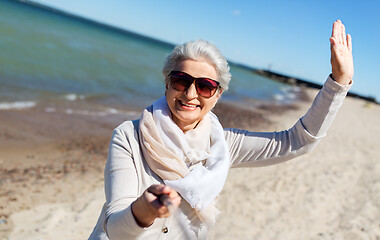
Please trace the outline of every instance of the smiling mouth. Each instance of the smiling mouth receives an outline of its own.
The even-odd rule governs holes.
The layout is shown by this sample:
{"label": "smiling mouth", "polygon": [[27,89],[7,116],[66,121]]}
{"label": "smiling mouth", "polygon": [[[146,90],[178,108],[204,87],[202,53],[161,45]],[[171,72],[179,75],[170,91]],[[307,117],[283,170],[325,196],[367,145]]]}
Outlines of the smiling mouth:
{"label": "smiling mouth", "polygon": [[186,103],[180,100],[178,100],[181,106],[182,106],[194,109],[198,107],[200,105],[190,104]]}

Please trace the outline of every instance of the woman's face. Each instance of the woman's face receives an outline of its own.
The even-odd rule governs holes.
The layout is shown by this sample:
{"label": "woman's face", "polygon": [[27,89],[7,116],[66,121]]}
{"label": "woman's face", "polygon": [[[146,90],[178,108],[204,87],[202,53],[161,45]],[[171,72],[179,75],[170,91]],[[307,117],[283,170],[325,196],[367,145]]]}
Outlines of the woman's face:
{"label": "woman's face", "polygon": [[[199,96],[194,83],[185,91],[178,91],[172,88],[169,80],[166,86],[166,91],[165,93],[168,104],[172,114],[173,121],[185,132],[194,128],[195,128],[199,121],[214,107],[222,92],[218,90],[212,97],[206,98]],[[173,70],[184,72],[196,78],[203,77],[217,80],[217,73],[213,66],[205,61],[183,60],[178,62]]]}

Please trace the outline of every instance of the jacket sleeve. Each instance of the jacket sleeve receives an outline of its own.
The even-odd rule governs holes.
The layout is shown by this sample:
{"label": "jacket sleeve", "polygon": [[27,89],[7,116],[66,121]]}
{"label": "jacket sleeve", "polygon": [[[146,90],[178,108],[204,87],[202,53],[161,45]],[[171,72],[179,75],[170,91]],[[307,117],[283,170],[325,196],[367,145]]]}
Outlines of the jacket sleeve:
{"label": "jacket sleeve", "polygon": [[103,228],[109,238],[113,240],[122,239],[135,239],[140,233],[149,228],[143,228],[137,225],[137,224],[131,210],[131,204],[138,198],[139,186],[138,176],[134,161],[130,144],[126,135],[126,132],[117,128],[113,134],[109,149],[109,152],[104,174],[105,180],[106,208],[105,216],[103,224]]}
{"label": "jacket sleeve", "polygon": [[229,148],[231,156],[231,167],[258,167],[272,165],[286,161],[311,151],[326,134],[328,129],[332,123],[351,85],[341,85],[337,83],[329,76],[323,87],[317,95],[307,113],[297,121],[293,127],[287,130],[279,132],[250,132],[245,130],[235,129],[225,129],[225,135]]}

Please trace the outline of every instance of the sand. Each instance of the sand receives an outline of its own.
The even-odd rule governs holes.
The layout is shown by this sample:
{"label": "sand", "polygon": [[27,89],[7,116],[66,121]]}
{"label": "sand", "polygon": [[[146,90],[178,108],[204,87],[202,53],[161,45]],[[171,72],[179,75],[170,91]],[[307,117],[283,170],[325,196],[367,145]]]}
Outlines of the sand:
{"label": "sand", "polygon": [[[355,99],[347,99],[325,138],[312,153],[282,164],[263,168],[247,169],[232,169],[220,199],[219,206],[223,211],[217,222],[217,227],[210,233],[210,239],[253,239],[257,240],[278,239],[343,239],[348,240],[371,239],[376,240],[380,239],[380,166],[379,158],[380,154],[379,124],[380,114],[380,106],[371,104]],[[293,123],[294,119],[291,112],[283,116],[268,130],[289,128]]]}
{"label": "sand", "polygon": [[[282,164],[263,168],[245,169],[232,169],[224,189],[219,199],[218,206],[222,211],[215,228],[209,233],[209,239],[253,239],[257,240],[284,239],[380,239],[380,163],[378,159],[380,151],[380,124],[380,106],[356,99],[348,98],[325,138],[312,153]],[[97,117],[49,113],[37,108],[20,111],[12,110],[0,111],[0,239],[87,239],[96,222],[104,201],[103,184],[103,170],[106,159],[107,149],[113,128],[123,121],[137,117],[123,115],[108,117]],[[299,117],[304,115],[311,102],[305,102],[286,111],[278,107],[262,107],[254,112],[224,105],[216,109],[219,114],[227,108],[229,114],[220,117],[225,127],[240,127],[257,131],[268,131],[281,130],[291,127]],[[239,120],[234,118],[234,114],[243,112]],[[316,92],[309,90],[308,93],[312,98]]]}

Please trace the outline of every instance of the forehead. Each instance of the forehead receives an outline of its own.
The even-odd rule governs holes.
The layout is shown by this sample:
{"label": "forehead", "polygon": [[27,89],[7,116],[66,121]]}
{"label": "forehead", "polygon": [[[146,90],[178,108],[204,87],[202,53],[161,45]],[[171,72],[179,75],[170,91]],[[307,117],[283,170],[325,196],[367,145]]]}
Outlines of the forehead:
{"label": "forehead", "polygon": [[187,60],[182,60],[178,61],[173,70],[185,72],[196,78],[201,77],[205,77],[217,80],[217,73],[213,65],[209,64],[207,61],[186,59]]}

